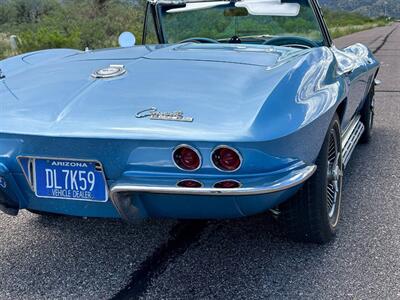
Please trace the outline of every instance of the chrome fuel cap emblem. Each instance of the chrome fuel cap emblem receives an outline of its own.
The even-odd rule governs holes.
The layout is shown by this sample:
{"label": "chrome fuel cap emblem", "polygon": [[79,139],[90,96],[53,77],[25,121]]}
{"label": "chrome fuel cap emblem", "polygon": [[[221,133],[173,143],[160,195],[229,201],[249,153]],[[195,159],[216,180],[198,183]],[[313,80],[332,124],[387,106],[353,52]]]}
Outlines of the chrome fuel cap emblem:
{"label": "chrome fuel cap emblem", "polygon": [[109,67],[103,68],[96,71],[92,74],[93,79],[94,78],[101,79],[108,78],[112,78],[120,76],[126,73],[126,69],[125,69],[124,65],[110,65]]}

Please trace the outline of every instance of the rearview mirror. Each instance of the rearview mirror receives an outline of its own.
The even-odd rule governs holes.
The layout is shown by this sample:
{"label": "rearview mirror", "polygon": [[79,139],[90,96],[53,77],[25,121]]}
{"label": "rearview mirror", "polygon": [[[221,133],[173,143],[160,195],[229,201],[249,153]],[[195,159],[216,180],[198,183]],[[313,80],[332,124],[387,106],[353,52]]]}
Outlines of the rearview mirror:
{"label": "rearview mirror", "polygon": [[243,8],[238,8],[234,7],[236,8],[228,8],[224,10],[224,16],[230,17],[247,16],[248,16],[248,12],[247,9]]}
{"label": "rearview mirror", "polygon": [[129,32],[123,32],[119,37],[119,43],[120,47],[126,48],[135,46],[136,40],[136,39],[133,33]]}
{"label": "rearview mirror", "polygon": [[282,3],[281,0],[246,0],[244,1],[239,1],[235,3],[235,7],[241,7],[246,8],[250,15],[276,16],[283,16],[294,17],[299,15],[300,9],[300,4],[296,3]]}

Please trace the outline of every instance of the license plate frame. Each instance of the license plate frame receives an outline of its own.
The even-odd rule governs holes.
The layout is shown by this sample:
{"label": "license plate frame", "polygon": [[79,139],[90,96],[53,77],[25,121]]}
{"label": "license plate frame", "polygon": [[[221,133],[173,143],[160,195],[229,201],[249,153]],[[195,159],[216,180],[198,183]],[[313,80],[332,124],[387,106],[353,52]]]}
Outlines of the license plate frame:
{"label": "license plate frame", "polygon": [[[54,199],[78,201],[85,201],[95,203],[103,203],[109,201],[109,192],[103,166],[101,162],[97,160],[91,160],[67,158],[41,157],[32,157],[33,187],[36,197],[47,199]],[[42,164],[50,166],[50,164],[56,163],[56,165],[51,166],[52,171],[63,170],[68,171],[76,171],[93,172],[96,183],[101,185],[97,186],[95,191],[93,197],[84,197],[78,196],[88,191],[87,189],[81,190],[79,185],[78,190],[76,190],[67,188],[62,190],[63,191],[62,195],[56,195],[49,193],[48,187],[44,187],[39,184],[43,181],[46,186],[48,178],[38,178],[38,176],[47,176],[47,173],[44,174],[42,169],[43,165]],[[83,165],[86,165],[86,169],[82,171]],[[53,178],[56,182],[55,185],[57,188],[57,181]],[[57,172],[51,174],[55,174],[57,179]],[[64,176],[64,183],[66,184],[66,180]],[[68,176],[69,172],[65,176]],[[48,191],[45,193],[42,191]]]}

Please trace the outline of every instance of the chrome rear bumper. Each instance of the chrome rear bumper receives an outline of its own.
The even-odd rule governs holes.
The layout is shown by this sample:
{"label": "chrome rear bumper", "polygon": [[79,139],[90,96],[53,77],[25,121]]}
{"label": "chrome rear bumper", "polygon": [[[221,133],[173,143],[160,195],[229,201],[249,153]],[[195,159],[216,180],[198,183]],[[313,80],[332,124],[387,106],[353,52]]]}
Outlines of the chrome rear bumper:
{"label": "chrome rear bumper", "polygon": [[131,196],[133,194],[147,193],[154,194],[184,195],[205,196],[252,196],[275,193],[290,189],[299,185],[300,185],[309,179],[315,172],[317,168],[315,165],[311,165],[292,171],[285,176],[276,181],[256,186],[235,188],[231,189],[224,189],[204,187],[200,188],[188,188],[173,186],[168,186],[140,185],[125,183],[118,183],[111,187],[110,192],[110,196],[114,205],[123,219],[128,220],[136,219],[138,209],[132,205]]}
{"label": "chrome rear bumper", "polygon": [[207,188],[188,188],[173,186],[150,186],[130,184],[117,184],[111,188],[111,198],[114,198],[115,194],[122,193],[142,193],[165,194],[193,195],[208,196],[243,196],[258,195],[279,192],[294,187],[303,183],[313,175],[317,168],[314,164],[313,166],[308,166],[292,172],[288,175],[275,182],[260,186],[252,187],[245,187],[229,189]]}

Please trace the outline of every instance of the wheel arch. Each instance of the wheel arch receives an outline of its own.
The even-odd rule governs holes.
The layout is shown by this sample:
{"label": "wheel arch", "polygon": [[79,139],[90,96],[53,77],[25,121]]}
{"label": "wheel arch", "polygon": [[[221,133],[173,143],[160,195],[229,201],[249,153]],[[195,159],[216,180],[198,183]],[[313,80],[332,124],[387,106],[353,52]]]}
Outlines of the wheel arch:
{"label": "wheel arch", "polygon": [[341,126],[343,123],[343,119],[344,117],[347,104],[347,96],[338,106],[336,110],[337,115],[338,114]]}

